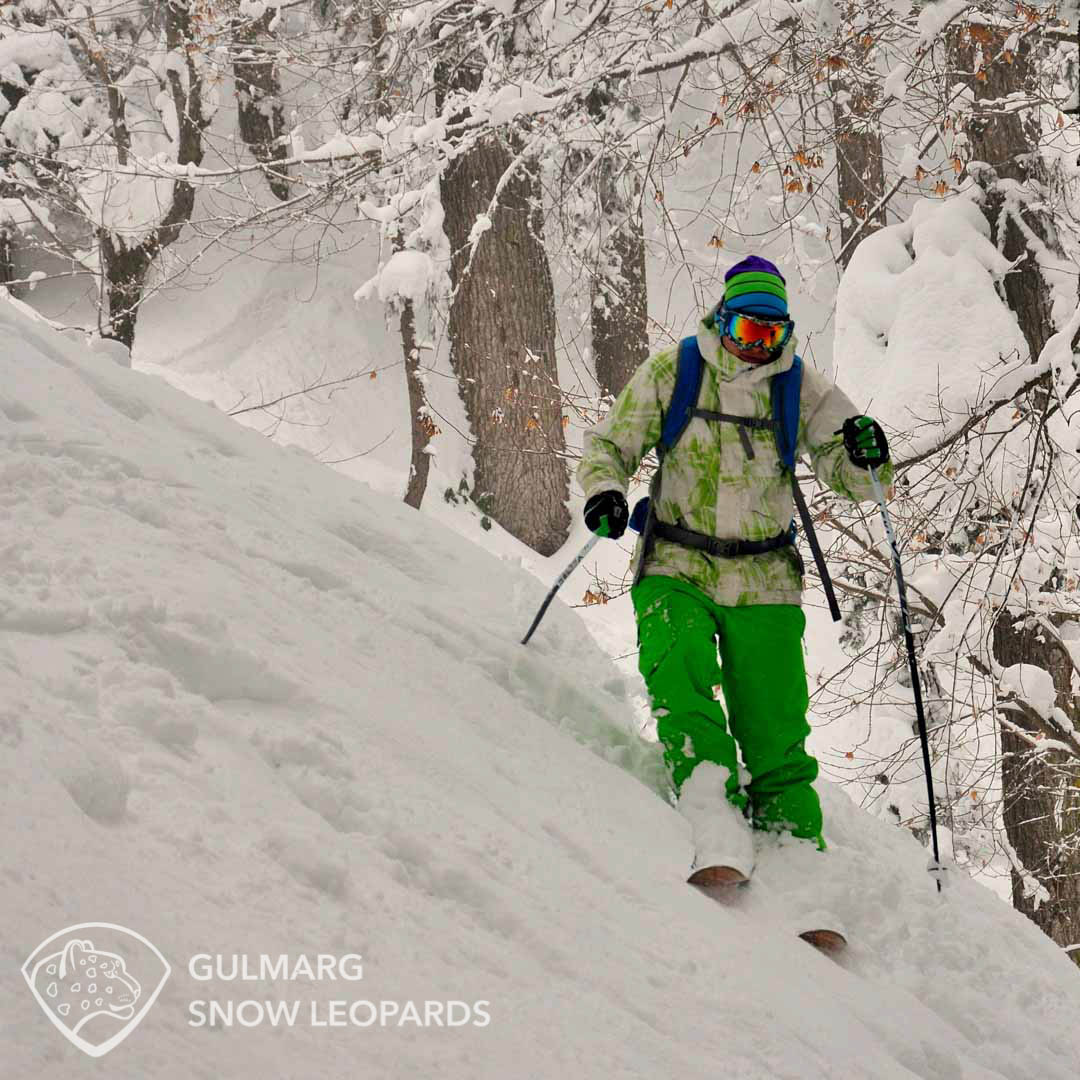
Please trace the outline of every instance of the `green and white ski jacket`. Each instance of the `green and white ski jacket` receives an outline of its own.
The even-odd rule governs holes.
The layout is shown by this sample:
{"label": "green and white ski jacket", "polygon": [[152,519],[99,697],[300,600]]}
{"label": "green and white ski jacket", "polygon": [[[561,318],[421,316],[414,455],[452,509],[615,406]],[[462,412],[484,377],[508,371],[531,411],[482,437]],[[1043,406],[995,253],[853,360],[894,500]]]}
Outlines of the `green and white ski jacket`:
{"label": "green and white ski jacket", "polygon": [[[772,430],[746,429],[756,454],[748,459],[736,424],[692,418],[679,441],[665,458],[656,506],[657,519],[725,539],[765,540],[789,528],[794,510],[789,477],[783,471]],[[576,476],[587,498],[607,489],[627,493],[628,482],[643,458],[660,440],[664,414],[673,394],[678,362],[677,345],[652,357],[639,367],[604,419],[585,432],[583,454]],[[639,537],[633,556],[634,575],[669,575],[692,583],[720,605],[800,604],[802,587],[801,561],[791,546],[756,555],[720,557],[657,538],[644,567],[639,567],[643,544]],[[837,386],[804,363],[797,455],[807,455],[819,481],[855,502],[873,498],[869,472],[852,464],[837,432],[845,420],[860,413]],[[705,361],[698,408],[740,416],[771,419],[770,377],[791,367],[797,344],[794,334],[779,358],[766,365],[750,365],[725,350],[711,324],[711,311],[698,326],[697,343]],[[892,482],[890,463],[877,470],[883,486]]]}

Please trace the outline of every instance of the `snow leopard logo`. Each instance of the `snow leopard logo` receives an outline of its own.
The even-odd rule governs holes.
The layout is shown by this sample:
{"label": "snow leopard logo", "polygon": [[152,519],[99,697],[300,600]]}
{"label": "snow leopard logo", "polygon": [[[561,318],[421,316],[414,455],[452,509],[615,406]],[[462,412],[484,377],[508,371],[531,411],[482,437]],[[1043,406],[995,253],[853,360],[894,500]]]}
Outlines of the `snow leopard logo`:
{"label": "snow leopard logo", "polygon": [[[141,935],[115,924],[97,923],[69,927],[41,943],[21,969],[32,992],[54,1026],[79,1049],[93,1057],[103,1056],[126,1038],[147,1013],[172,970],[159,951]],[[144,992],[144,985],[152,988],[149,993]]]}

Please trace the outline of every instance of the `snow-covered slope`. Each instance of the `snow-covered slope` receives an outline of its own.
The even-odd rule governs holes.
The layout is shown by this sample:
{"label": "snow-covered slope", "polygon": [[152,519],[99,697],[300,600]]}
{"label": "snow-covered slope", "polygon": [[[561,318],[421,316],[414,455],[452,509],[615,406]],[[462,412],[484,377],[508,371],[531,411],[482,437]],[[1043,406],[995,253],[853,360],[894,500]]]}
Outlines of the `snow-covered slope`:
{"label": "snow-covered slope", "polygon": [[[173,963],[173,975],[142,1025],[105,1060],[113,1078],[544,1078],[691,1077],[1042,1078],[1073,1077],[1080,1054],[1080,979],[1066,958],[1028,922],[962,876],[939,898],[915,840],[874,820],[824,785],[830,853],[768,845],[753,891],[724,908],[682,884],[691,854],[686,823],[660,796],[655,749],[631,734],[624,681],[571,612],[556,603],[528,648],[516,644],[544,592],[537,580],[394,501],[240,426],[154,377],[120,368],[3,302],[0,316],[0,764],[4,836],[0,881],[0,1059],[5,1077],[66,1078],[88,1067],[42,1016],[18,970],[39,942],[64,926],[96,920],[140,931]],[[488,1024],[191,1027],[190,1002],[293,999],[487,1003]],[[362,954],[360,983],[199,981],[187,967],[192,955]],[[842,918],[855,944],[839,964],[794,939],[801,913],[817,904]]]}

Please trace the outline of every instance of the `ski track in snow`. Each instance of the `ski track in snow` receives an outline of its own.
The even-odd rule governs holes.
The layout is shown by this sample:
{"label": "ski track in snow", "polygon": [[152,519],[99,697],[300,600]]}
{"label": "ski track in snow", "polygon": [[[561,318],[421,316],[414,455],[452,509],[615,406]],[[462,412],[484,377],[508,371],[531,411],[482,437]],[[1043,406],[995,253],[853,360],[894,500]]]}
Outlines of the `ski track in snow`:
{"label": "ski track in snow", "polygon": [[[572,612],[556,602],[527,649],[517,643],[546,590],[537,581],[400,504],[241,427],[155,378],[117,367],[0,303],[0,770],[7,830],[1,877],[5,1076],[68,1077],[78,1056],[41,1017],[17,970],[43,937],[76,921],[112,921],[139,930],[172,960],[175,973],[143,1025],[108,1058],[113,1077],[575,1077],[904,1078],[975,1080],[1073,1077],[1080,1050],[1076,970],[1039,930],[963,876],[938,897],[915,839],[858,811],[840,791],[822,783],[830,852],[763,839],[751,890],[723,907],[684,884],[691,856],[687,823],[659,797],[658,750],[633,734],[623,681]],[[190,999],[346,998],[491,1001],[488,1028],[192,1029],[186,1019]],[[185,965],[197,953],[362,953],[366,975],[359,986],[198,983]],[[818,910],[838,916],[853,944],[838,963],[795,939],[800,919]]]}

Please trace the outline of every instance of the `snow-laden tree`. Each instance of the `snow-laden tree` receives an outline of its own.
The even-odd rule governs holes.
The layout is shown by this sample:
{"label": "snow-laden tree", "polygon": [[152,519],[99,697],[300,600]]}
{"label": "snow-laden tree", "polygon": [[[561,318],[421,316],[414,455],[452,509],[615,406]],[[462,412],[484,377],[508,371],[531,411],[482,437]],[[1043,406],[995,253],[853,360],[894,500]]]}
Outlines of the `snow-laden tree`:
{"label": "snow-laden tree", "polygon": [[[550,554],[564,542],[569,525],[563,398],[558,382],[554,285],[550,267],[552,229],[547,220],[564,197],[592,208],[581,230],[595,233],[588,252],[570,258],[578,275],[584,272],[595,317],[592,327],[600,375],[617,389],[647,351],[641,211],[642,177],[624,151],[630,125],[610,121],[622,104],[605,86],[625,86],[637,65],[660,42],[676,44],[682,36],[676,15],[643,19],[637,7],[614,5],[602,12],[591,4],[535,9],[527,5],[498,8],[461,3],[408,18],[391,13],[386,22],[389,53],[420,58],[400,106],[382,119],[388,136],[416,151],[397,166],[398,185],[384,199],[408,213],[422,203],[418,192],[437,179],[443,231],[449,244],[449,267],[427,260],[432,273],[427,291],[406,274],[416,293],[431,295],[443,312],[451,364],[458,375],[473,442],[473,496],[492,518],[539,551]],[[402,266],[423,266],[431,251],[428,231],[414,228],[406,238],[363,294],[387,295]],[[615,47],[622,66],[601,68]],[[435,279],[449,270],[449,292]],[[401,226],[367,210],[401,235]],[[656,70],[678,66],[670,56]],[[600,356],[614,358],[606,373]]]}
{"label": "snow-laden tree", "polygon": [[48,236],[47,245],[100,277],[102,334],[132,345],[137,312],[150,266],[159,253],[175,241],[192,213],[196,191],[186,174],[204,158],[203,133],[216,108],[214,42],[216,25],[208,10],[192,0],[171,0],[128,9],[80,3],[16,4],[5,9],[0,55],[4,116],[0,125],[8,184]]}
{"label": "snow-laden tree", "polygon": [[[449,357],[467,410],[474,496],[508,530],[541,552],[556,551],[568,532],[565,412],[594,415],[657,341],[673,341],[690,315],[718,297],[725,268],[752,250],[780,263],[799,304],[821,304],[836,356],[818,355],[805,333],[804,356],[838,373],[891,428],[899,472],[897,497],[931,720],[940,815],[969,866],[1007,866],[1016,903],[1064,945],[1078,941],[1075,807],[1074,528],[1076,517],[1072,350],[1077,289],[1075,126],[1057,108],[1075,89],[1074,33],[1044,3],[736,0],[717,6],[666,0],[423,3],[148,2],[126,10],[33,0],[0,9],[0,133],[5,174],[0,192],[0,241],[28,232],[99,285],[102,332],[131,344],[141,303],[209,245],[348,217],[369,223],[383,254],[378,273],[357,291],[385,301],[400,338],[413,434],[408,500],[419,506],[441,418],[426,398],[427,354]],[[852,662],[819,692],[814,708],[868,716],[868,737],[849,763],[868,803],[923,835],[926,827],[886,551],[876,518],[807,486],[845,607],[844,639]],[[559,386],[559,307],[573,312],[592,361],[574,394]],[[197,254],[178,256],[185,227]],[[827,311],[840,281],[836,325]]]}
{"label": "snow-laden tree", "polygon": [[[1080,724],[1080,685],[1067,641],[1080,634],[1080,611],[1067,570],[1080,496],[1074,485],[1080,434],[1068,422],[1078,384],[1072,353],[1080,339],[1080,316],[1068,310],[1080,297],[1075,279],[1077,239],[1063,219],[1064,203],[1051,187],[1051,166],[1041,153],[1045,135],[1058,131],[1056,110],[1044,110],[1055,42],[1045,34],[1045,12],[1020,7],[1010,22],[995,8],[964,19],[950,30],[948,55],[962,78],[953,146],[978,188],[993,243],[1012,267],[1001,288],[1039,373],[1011,404],[1023,438],[1008,499],[972,504],[1002,532],[1005,556],[1016,561],[1020,600],[1003,604],[992,622],[992,655],[1001,724],[1002,813],[1012,857],[1013,902],[1063,947],[1080,943],[1080,740],[1073,722]],[[1032,577],[1024,581],[1024,560]]]}
{"label": "snow-laden tree", "polygon": [[[1076,426],[1080,329],[1076,269],[1080,240],[1074,221],[1076,138],[1056,106],[1069,96],[1061,81],[1060,28],[1034,7],[943,5],[923,8],[912,50],[941,70],[937,139],[957,179],[939,188],[944,202],[919,201],[908,220],[860,240],[841,283],[837,313],[837,363],[841,377],[872,390],[875,409],[893,433],[898,480],[893,512],[901,522],[931,729],[939,817],[962,864],[1009,874],[1013,902],[1065,948],[1080,939],[1080,688],[1074,640],[1080,639],[1078,532],[1080,430]],[[874,519],[832,508],[845,539],[848,572],[866,592],[848,624],[851,683],[873,699],[864,745],[852,756],[867,802],[926,835],[926,810],[914,737],[906,726],[911,694],[894,616],[886,619],[890,569]]]}
{"label": "snow-laden tree", "polygon": [[[1057,108],[1076,90],[1062,76],[1075,66],[1073,30],[1056,21],[1049,6],[946,2],[742,6],[722,23],[739,48],[695,66],[674,87],[687,106],[668,117],[645,176],[670,241],[669,260],[686,266],[702,296],[716,295],[728,252],[765,251],[785,267],[795,288],[829,294],[822,274],[841,275],[834,369],[894,436],[900,481],[894,511],[901,521],[932,733],[940,816],[962,861],[975,870],[996,866],[1012,876],[1013,901],[1064,946],[1080,941],[1080,824],[1077,820],[1076,669],[1072,666],[1074,624],[1075,464],[1080,443],[1071,428],[1077,277],[1075,129]],[[845,606],[850,668],[830,679],[814,704],[822,715],[869,708],[865,743],[835,765],[857,773],[867,804],[926,836],[927,818],[902,639],[890,595],[891,565],[877,518],[817,490],[810,497]],[[676,207],[662,199],[665,179],[676,185],[683,159],[700,153],[719,164],[698,203]],[[718,260],[713,272],[688,250],[705,222]]]}
{"label": "snow-laden tree", "polygon": [[[996,860],[1014,875],[1014,901],[1064,946],[1075,928],[1076,847],[1080,834],[1075,791],[1080,755],[1076,724],[1080,719],[1069,644],[1077,618],[1080,542],[1076,513],[1079,432],[1074,416],[1080,400],[1071,342],[1080,328],[1076,302],[1058,294],[1063,326],[1034,359],[1030,354],[1021,320],[999,294],[1013,266],[995,245],[983,190],[970,181],[963,192],[940,204],[920,203],[910,221],[883,229],[857,247],[840,289],[837,330],[846,355],[841,374],[872,386],[876,410],[892,428],[898,492],[890,510],[899,523],[934,752],[939,817],[961,862],[978,871]],[[853,758],[868,804],[925,834],[927,812],[911,710],[906,658],[895,630],[896,610],[885,603],[892,574],[876,515],[835,511],[850,543],[849,565],[862,566],[862,585],[876,597],[852,638],[848,691],[873,692],[865,744]]]}

